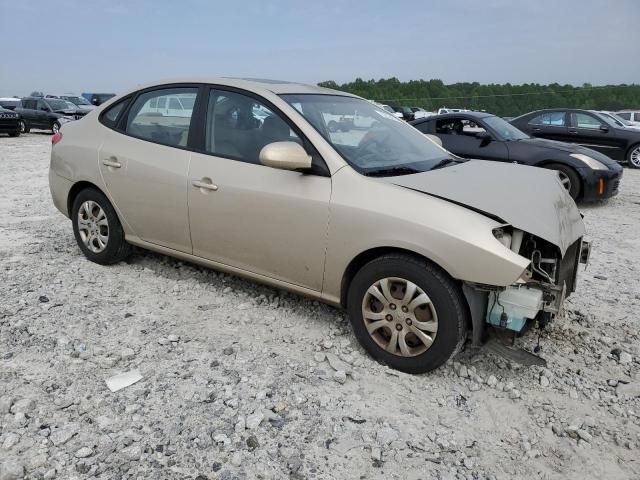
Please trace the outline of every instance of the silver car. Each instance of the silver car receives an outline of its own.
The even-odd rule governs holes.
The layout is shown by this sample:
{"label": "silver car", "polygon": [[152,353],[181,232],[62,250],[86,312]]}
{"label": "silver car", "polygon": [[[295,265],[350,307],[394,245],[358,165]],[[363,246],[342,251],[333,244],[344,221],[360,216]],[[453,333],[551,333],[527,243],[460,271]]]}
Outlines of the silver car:
{"label": "silver car", "polygon": [[[554,172],[510,164],[458,159],[385,110],[348,93],[293,83],[243,79],[194,78],[145,86],[112,99],[81,120],[67,124],[53,137],[49,185],[55,206],[70,219],[79,248],[89,260],[106,265],[123,260],[135,245],[315,298],[348,310],[356,337],[373,357],[399,370],[416,373],[435,369],[458,351],[470,331],[478,344],[487,326],[518,332],[529,322],[549,320],[560,311],[565,298],[575,290],[578,265],[589,254],[581,214]],[[181,98],[180,114],[156,106]],[[340,129],[328,128],[335,116],[356,121],[344,121]]]}

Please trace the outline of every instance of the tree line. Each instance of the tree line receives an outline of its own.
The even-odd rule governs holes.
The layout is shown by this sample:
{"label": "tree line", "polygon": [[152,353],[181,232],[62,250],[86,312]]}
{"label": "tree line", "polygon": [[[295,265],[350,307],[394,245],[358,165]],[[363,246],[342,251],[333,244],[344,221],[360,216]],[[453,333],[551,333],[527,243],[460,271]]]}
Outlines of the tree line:
{"label": "tree line", "polygon": [[368,99],[395,106],[421,107],[433,112],[442,107],[465,108],[476,110],[484,110],[502,116],[517,116],[535,110],[546,108],[575,108],[599,110],[609,110],[636,109],[640,108],[640,84],[628,84],[596,86],[586,83],[581,86],[563,85],[556,83],[545,85],[534,83],[515,85],[509,83],[501,84],[486,84],[464,82],[445,85],[440,79],[402,81],[393,77],[388,79],[366,80],[358,78],[354,81],[340,85],[333,81],[324,81],[317,85],[352,93]]}

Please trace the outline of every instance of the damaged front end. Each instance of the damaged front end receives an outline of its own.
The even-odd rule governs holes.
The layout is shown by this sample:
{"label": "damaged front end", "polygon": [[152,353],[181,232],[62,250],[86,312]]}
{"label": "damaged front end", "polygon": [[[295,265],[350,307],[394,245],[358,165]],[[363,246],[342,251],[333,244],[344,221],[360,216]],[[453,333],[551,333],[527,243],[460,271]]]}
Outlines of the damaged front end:
{"label": "damaged front end", "polygon": [[481,344],[486,323],[497,328],[520,333],[527,325],[536,321],[542,327],[562,311],[564,300],[575,291],[579,264],[587,264],[590,253],[590,244],[581,237],[568,246],[563,255],[559,247],[541,238],[510,226],[504,226],[494,230],[494,236],[505,246],[521,256],[530,260],[529,265],[518,280],[513,284],[506,287],[500,287],[466,282],[463,289],[471,309],[474,331],[473,339],[475,345]]}

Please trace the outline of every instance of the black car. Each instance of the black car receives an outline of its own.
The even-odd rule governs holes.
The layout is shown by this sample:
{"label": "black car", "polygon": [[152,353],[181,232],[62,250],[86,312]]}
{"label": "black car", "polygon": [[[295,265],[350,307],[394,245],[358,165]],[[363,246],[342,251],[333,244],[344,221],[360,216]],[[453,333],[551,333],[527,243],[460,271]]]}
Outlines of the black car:
{"label": "black car", "polygon": [[55,134],[64,123],[82,118],[87,112],[80,109],[70,102],[56,98],[29,97],[21,99],[19,106],[14,110],[22,116],[23,126],[22,132],[28,133],[31,128],[37,128],[51,130]]}
{"label": "black car", "polygon": [[627,162],[628,166],[634,168],[640,168],[640,132],[620,126],[607,117],[595,111],[572,109],[550,109],[532,112],[513,119],[510,123],[533,137],[543,138],[578,144],[598,151],[617,161]]}
{"label": "black car", "polygon": [[112,93],[82,93],[82,97],[86,99],[93,105],[98,106],[116,95]]}
{"label": "black car", "polygon": [[439,115],[417,120],[410,123],[423,133],[437,136],[442,142],[442,146],[449,151],[464,158],[509,162],[557,170],[563,183],[573,198],[588,201],[610,197],[617,194],[623,170],[619,164],[608,157],[596,151],[576,145],[536,138],[532,138],[501,118],[488,113],[476,112],[466,112]]}
{"label": "black car", "polygon": [[15,137],[19,136],[21,132],[20,115],[8,109],[0,107],[0,133],[7,133],[10,137]]}
{"label": "black car", "polygon": [[415,113],[410,107],[406,106],[392,106],[391,108],[396,112],[397,112],[401,113],[404,120],[406,121],[410,121],[414,120],[415,116]]}

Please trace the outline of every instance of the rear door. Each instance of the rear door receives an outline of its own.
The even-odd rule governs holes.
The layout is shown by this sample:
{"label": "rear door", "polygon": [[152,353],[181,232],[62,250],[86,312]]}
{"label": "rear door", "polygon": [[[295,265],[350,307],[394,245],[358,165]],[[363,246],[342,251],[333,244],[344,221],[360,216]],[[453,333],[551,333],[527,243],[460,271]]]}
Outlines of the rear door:
{"label": "rear door", "polygon": [[247,93],[216,88],[211,90],[206,101],[205,137],[201,154],[193,152],[189,170],[188,200],[191,234],[194,254],[217,262],[314,290],[319,292],[322,287],[331,190],[331,177],[322,175],[277,169],[261,165],[258,158],[260,150],[269,143],[280,141],[292,141],[304,144],[300,133],[291,129],[292,125],[278,112],[259,98]]}
{"label": "rear door", "polygon": [[195,100],[199,87],[191,85],[160,88],[145,91],[137,96],[115,130],[108,130],[100,151],[99,161],[103,178],[117,209],[138,237],[145,241],[176,250],[188,253],[192,252],[188,221],[187,196],[187,175],[191,153],[187,148],[192,115],[177,117],[159,113],[150,108],[151,101],[177,94],[182,94]]}
{"label": "rear door", "polygon": [[435,133],[442,141],[444,148],[455,154],[465,158],[474,159],[481,159],[499,161],[508,161],[508,151],[503,142],[498,140],[489,132],[483,127],[477,124],[474,120],[461,116],[435,120]]}
{"label": "rear door", "polygon": [[544,112],[536,116],[530,120],[527,125],[527,131],[530,136],[560,141],[570,141],[570,137],[568,131],[568,115],[566,111],[552,111],[550,112]]}
{"label": "rear door", "polygon": [[570,125],[568,130],[571,137],[572,142],[598,151],[612,158],[624,158],[625,146],[624,140],[617,137],[615,129],[606,125],[605,121],[594,115],[588,112],[576,112],[570,112]]}

